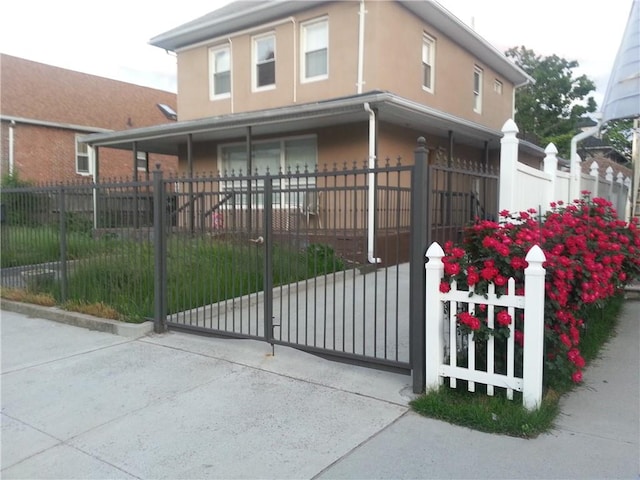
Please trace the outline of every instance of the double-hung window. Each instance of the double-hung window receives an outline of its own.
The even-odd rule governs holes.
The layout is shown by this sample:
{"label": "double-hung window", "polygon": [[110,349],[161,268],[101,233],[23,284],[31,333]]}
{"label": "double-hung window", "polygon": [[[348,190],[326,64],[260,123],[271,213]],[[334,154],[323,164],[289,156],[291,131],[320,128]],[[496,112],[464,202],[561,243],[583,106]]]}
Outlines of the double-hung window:
{"label": "double-hung window", "polygon": [[482,84],[483,72],[481,68],[475,66],[473,74],[473,111],[477,113],[482,113]]}
{"label": "double-hung window", "polygon": [[226,98],[230,96],[231,88],[231,55],[229,46],[227,46],[210,49],[210,99]]}
{"label": "double-hung window", "polygon": [[148,153],[143,151],[137,151],[136,154],[136,164],[137,170],[143,172],[147,172],[148,170]]}
{"label": "double-hung window", "polygon": [[422,53],[423,81],[423,89],[432,93],[434,90],[434,77],[435,55],[435,45],[436,47],[435,39],[425,34],[423,35]]}
{"label": "double-hung window", "polygon": [[253,49],[254,66],[253,79],[254,90],[271,88],[275,87],[275,67],[276,63],[275,50],[275,34],[269,34],[254,38]]}
{"label": "double-hung window", "polygon": [[75,140],[76,146],[76,173],[84,175],[88,175],[92,173],[91,156],[91,150],[87,144],[80,142],[79,137],[77,135]]}
{"label": "double-hung window", "polygon": [[329,37],[328,30],[328,19],[324,19],[316,20],[302,24],[301,28],[302,32],[301,36],[302,42],[302,69],[301,76],[303,81],[311,81],[324,79],[328,77],[328,41]]}

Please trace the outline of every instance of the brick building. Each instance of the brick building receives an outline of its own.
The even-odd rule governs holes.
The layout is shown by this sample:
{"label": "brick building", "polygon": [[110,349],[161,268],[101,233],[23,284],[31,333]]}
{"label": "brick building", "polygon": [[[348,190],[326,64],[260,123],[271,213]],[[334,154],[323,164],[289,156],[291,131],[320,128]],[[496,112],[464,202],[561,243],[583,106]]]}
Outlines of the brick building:
{"label": "brick building", "polygon": [[[0,53],[0,166],[3,175],[14,173],[21,179],[40,183],[78,180],[92,177],[95,167],[92,149],[77,140],[83,135],[156,125],[174,121],[160,110],[159,104],[175,108],[176,94],[47,65]],[[139,174],[145,172],[156,163],[160,163],[166,172],[177,171],[177,157],[136,151],[136,160],[131,152],[104,148],[100,153],[100,175],[102,179],[133,176],[134,166]]]}

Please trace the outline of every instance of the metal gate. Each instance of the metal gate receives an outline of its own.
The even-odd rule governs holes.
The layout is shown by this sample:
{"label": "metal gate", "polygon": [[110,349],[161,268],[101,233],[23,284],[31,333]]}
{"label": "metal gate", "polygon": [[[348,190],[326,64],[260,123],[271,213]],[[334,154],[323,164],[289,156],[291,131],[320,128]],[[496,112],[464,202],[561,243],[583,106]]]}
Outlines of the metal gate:
{"label": "metal gate", "polygon": [[409,335],[409,265],[411,167],[387,164],[373,169],[353,165],[326,171],[292,171],[263,175],[164,179],[164,191],[172,206],[163,211],[166,235],[160,248],[165,249],[166,322],[169,327],[222,336],[260,339],[275,345],[284,345],[353,362],[410,372]]}

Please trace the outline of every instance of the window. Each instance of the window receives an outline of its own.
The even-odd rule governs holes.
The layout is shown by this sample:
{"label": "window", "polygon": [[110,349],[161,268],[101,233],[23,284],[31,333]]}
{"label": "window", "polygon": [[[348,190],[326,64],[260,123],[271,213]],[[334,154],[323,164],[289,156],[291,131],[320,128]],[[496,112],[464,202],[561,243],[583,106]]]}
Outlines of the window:
{"label": "window", "polygon": [[136,154],[136,166],[138,171],[148,172],[148,156],[147,152],[137,151]]}
{"label": "window", "polygon": [[87,144],[79,141],[79,136],[76,136],[76,173],[81,174],[88,175],[92,173],[91,156],[91,150]]}
{"label": "window", "polygon": [[[257,171],[258,175],[265,175],[268,170],[271,175],[276,175],[280,172],[304,172],[305,168],[312,173],[317,162],[316,143],[316,137],[298,137],[257,142],[253,144],[252,174]],[[315,187],[315,176],[292,177],[288,182],[284,178],[280,181],[274,180],[274,204],[285,206],[298,205],[303,197],[299,191],[306,191],[310,188]],[[247,165],[246,144],[241,144],[221,145],[219,158],[223,160],[223,171],[230,176],[246,175]],[[258,178],[252,181],[252,189],[255,194],[252,204],[262,205],[262,190],[264,186],[264,179]],[[222,189],[238,192],[247,191],[247,180],[228,181]],[[246,194],[240,194],[235,203],[247,204]]]}
{"label": "window", "polygon": [[230,96],[231,88],[231,66],[230,47],[224,47],[210,51],[210,74],[211,86],[210,84],[211,99],[222,98],[226,98]]}
{"label": "window", "polygon": [[302,27],[302,71],[302,76],[303,81],[320,80],[328,77],[328,21],[325,19],[303,24]]}
{"label": "window", "polygon": [[434,70],[435,48],[435,39],[425,34],[423,38],[422,53],[423,77],[423,87],[425,91],[433,92],[434,80]]}
{"label": "window", "polygon": [[473,110],[477,113],[481,113],[482,109],[482,80],[483,72],[480,68],[476,66],[473,73],[473,95],[474,99]]}
{"label": "window", "polygon": [[495,78],[494,85],[494,92],[499,95],[502,95],[503,91],[503,84],[500,80],[496,79]]}
{"label": "window", "polygon": [[254,39],[254,49],[253,53],[254,57],[254,89],[261,89],[265,87],[271,87],[275,86],[275,36],[272,34]]}

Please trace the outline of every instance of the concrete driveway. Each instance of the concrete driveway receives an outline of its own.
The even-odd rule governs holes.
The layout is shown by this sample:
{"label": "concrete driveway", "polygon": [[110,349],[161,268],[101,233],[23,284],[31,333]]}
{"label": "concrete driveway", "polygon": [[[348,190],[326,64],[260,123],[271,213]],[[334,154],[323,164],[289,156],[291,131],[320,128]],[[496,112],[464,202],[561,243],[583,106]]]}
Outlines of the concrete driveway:
{"label": "concrete driveway", "polygon": [[1,478],[356,478],[638,478],[638,387],[640,302],[628,302],[618,335],[585,375],[586,384],[564,399],[557,429],[532,441],[481,433],[414,415],[406,405],[412,397],[408,376],[330,362],[292,349],[276,346],[274,357],[268,344],[247,340],[224,340],[173,332],[131,339],[2,310],[2,421]]}

